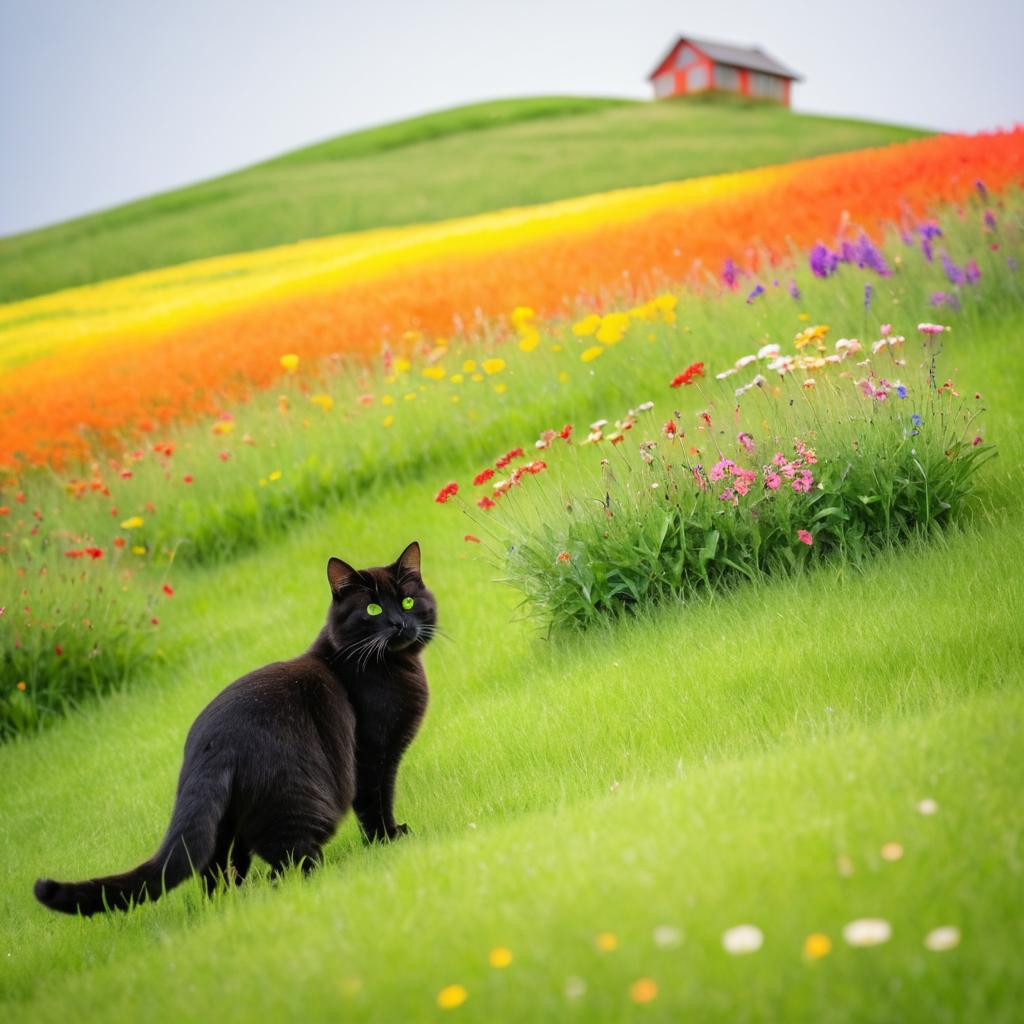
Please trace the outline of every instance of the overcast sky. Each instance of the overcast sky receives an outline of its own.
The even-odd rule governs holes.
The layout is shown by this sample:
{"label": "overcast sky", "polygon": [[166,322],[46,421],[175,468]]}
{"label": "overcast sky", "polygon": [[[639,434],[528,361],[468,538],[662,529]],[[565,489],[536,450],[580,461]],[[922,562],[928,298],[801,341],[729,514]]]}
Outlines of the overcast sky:
{"label": "overcast sky", "polygon": [[802,111],[850,115],[948,130],[975,130],[1024,122],[1023,0],[628,0],[193,0],[0,0],[0,236],[56,221],[235,169],[270,155],[343,132],[447,106],[496,97],[559,94],[647,97],[646,76],[677,33],[690,33],[729,42],[759,45],[807,78],[794,91],[794,107]]}

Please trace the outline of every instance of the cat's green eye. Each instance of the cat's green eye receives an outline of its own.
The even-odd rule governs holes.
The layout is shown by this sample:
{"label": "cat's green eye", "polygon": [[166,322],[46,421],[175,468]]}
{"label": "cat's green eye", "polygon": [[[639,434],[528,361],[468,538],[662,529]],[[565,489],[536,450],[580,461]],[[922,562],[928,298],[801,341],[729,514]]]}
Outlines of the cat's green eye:
{"label": "cat's green eye", "polygon": [[406,596],[402,601],[402,605],[403,609],[407,610],[411,610],[414,605],[414,600],[411,596]]}
{"label": "cat's green eye", "polygon": [[381,614],[383,610],[379,604],[375,603],[370,603],[367,607],[367,613],[371,616],[376,616]]}

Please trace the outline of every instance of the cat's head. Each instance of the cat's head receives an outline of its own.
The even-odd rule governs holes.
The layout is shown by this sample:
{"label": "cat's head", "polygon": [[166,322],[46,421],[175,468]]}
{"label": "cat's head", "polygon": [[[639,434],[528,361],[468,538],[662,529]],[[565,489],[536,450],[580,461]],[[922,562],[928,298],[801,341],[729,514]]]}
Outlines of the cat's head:
{"label": "cat's head", "polygon": [[336,557],[329,558],[327,574],[332,593],[332,602],[328,614],[328,631],[335,646],[352,660],[369,665],[389,651],[420,650],[434,636],[437,622],[436,600],[421,577],[421,558],[419,544],[414,541],[408,545],[396,561],[389,565],[358,570]]}

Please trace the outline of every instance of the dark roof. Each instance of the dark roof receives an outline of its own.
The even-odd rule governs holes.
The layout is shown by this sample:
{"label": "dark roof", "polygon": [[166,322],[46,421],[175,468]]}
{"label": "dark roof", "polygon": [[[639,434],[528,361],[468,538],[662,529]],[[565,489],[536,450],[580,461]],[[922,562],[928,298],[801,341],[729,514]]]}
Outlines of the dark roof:
{"label": "dark roof", "polygon": [[661,59],[648,77],[653,78],[655,73],[681,42],[688,42],[703,52],[712,60],[718,63],[769,73],[799,81],[802,77],[757,47],[742,47],[706,40],[691,36],[679,36]]}

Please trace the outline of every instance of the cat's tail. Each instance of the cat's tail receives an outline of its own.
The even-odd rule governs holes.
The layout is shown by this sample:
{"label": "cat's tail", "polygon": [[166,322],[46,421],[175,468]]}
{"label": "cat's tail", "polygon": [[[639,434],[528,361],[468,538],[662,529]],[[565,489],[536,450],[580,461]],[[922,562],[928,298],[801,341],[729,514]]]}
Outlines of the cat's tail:
{"label": "cat's tail", "polygon": [[156,899],[186,879],[193,871],[201,872],[209,865],[215,854],[218,828],[226,813],[230,797],[232,774],[230,769],[208,766],[191,771],[180,783],[171,822],[164,840],[156,853],[134,869],[126,873],[76,882],[60,882],[49,879],[37,879],[33,894],[42,904],[55,911],[88,916],[108,910],[126,910],[130,905]]}

